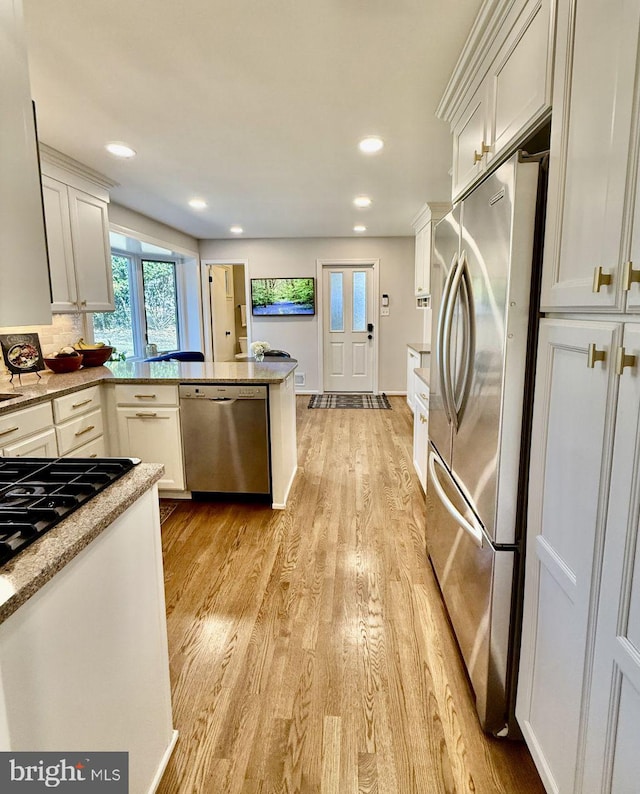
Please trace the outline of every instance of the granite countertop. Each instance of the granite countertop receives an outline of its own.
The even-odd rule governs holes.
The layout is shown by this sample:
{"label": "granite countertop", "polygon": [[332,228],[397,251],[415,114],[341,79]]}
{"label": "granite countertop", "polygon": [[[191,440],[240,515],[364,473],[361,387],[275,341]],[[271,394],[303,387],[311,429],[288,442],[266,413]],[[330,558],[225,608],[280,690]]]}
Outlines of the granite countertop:
{"label": "granite countertop", "polygon": [[411,342],[406,345],[416,352],[420,354],[425,353],[431,353],[431,342]]}
{"label": "granite countertop", "polygon": [[165,468],[160,464],[149,464],[141,463],[117,480],[117,487],[109,486],[58,524],[0,569],[0,624],[10,616],[97,537],[119,516],[162,477]]}
{"label": "granite countertop", "polygon": [[43,372],[39,381],[34,373],[22,375],[22,384],[14,376],[14,382],[10,383],[8,378],[0,379],[0,394],[15,394],[16,398],[0,401],[0,414],[66,394],[100,383],[117,384],[137,383],[178,384],[182,382],[280,384],[297,368],[297,362],[287,359],[278,361],[216,362],[181,362],[173,361],[151,362],[114,362],[107,366],[82,369],[72,373],[58,374],[47,371]]}
{"label": "granite countertop", "polygon": [[414,372],[419,379],[428,387],[430,383],[430,367],[424,367],[422,368],[415,368]]}

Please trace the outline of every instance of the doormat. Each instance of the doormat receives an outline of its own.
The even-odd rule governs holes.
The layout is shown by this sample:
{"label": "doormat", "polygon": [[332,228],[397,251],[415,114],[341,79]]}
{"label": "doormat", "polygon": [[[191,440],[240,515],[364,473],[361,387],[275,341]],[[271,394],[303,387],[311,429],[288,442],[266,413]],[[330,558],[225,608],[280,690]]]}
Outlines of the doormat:
{"label": "doormat", "polygon": [[160,515],[160,524],[164,523],[169,516],[173,513],[177,506],[177,502],[173,502],[161,500],[159,505]]}
{"label": "doormat", "polygon": [[377,395],[369,394],[357,394],[349,393],[347,394],[329,394],[313,395],[310,400],[308,406],[309,409],[320,408],[332,408],[353,409],[357,408],[370,409],[392,409],[386,394]]}

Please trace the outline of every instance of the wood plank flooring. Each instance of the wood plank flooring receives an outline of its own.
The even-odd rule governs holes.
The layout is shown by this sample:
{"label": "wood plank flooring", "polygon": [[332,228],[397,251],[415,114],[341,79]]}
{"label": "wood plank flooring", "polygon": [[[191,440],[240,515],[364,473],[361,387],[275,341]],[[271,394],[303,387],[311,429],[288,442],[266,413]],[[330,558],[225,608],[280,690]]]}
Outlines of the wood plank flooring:
{"label": "wood plank flooring", "polygon": [[321,792],[325,794],[463,794],[542,794],[543,789],[525,745],[487,738],[479,728],[468,685],[424,548],[424,498],[411,464],[412,416],[403,397],[390,397],[393,410],[307,410],[308,397],[298,397],[299,471],[285,512],[256,505],[181,503],[163,525],[168,625],[175,726],[181,735],[160,787],[160,794],[256,794]]}

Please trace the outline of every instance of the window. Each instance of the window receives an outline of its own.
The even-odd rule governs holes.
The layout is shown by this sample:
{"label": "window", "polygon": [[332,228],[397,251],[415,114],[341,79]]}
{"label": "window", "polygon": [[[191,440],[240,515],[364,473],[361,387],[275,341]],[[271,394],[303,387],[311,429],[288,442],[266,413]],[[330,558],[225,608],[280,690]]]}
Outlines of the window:
{"label": "window", "polygon": [[155,344],[159,353],[180,348],[180,332],[178,316],[178,302],[176,272],[176,261],[158,257],[153,259],[112,249],[112,263],[115,312],[95,313],[93,317],[95,338],[110,343],[128,358],[145,358],[147,344]]}

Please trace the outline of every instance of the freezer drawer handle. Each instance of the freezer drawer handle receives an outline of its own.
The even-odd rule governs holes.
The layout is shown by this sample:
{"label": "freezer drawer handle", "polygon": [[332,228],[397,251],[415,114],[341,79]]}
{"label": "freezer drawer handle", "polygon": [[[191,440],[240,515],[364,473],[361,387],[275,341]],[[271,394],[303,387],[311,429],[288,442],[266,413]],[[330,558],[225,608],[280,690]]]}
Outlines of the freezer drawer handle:
{"label": "freezer drawer handle", "polygon": [[430,452],[428,464],[433,484],[442,503],[454,520],[469,534],[472,539],[479,547],[483,547],[483,534],[480,528],[471,524],[457,509],[450,501],[440,483],[438,477],[436,470],[436,465],[443,467],[434,452]]}

